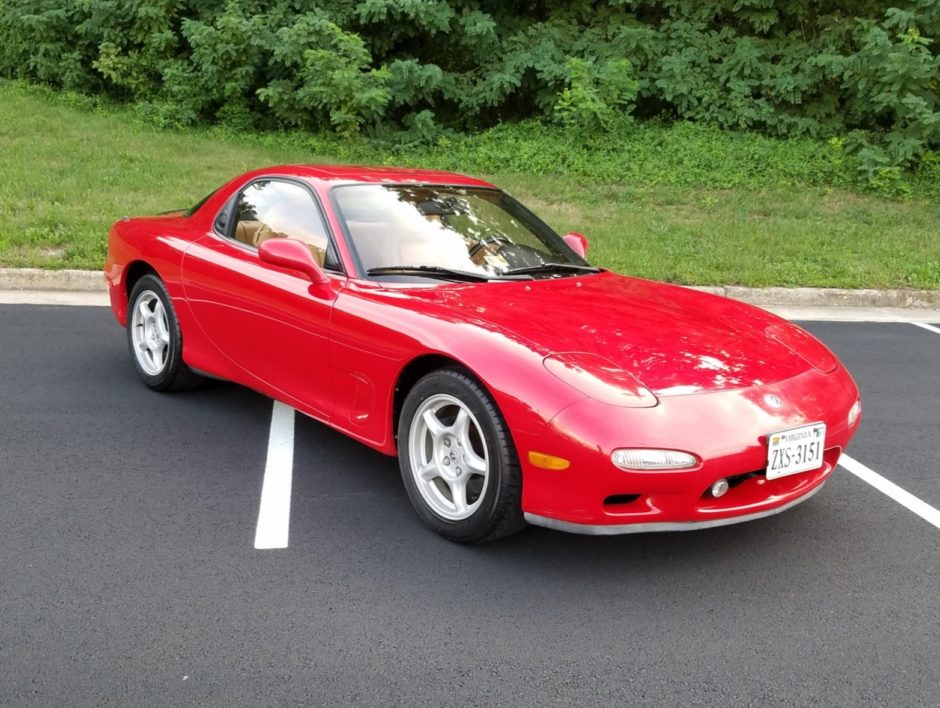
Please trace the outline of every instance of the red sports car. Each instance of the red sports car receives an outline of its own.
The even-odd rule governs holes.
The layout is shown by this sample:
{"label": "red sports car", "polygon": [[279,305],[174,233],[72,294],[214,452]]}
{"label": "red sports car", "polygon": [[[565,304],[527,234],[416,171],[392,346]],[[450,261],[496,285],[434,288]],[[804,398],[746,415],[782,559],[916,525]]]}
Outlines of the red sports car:
{"label": "red sports car", "polygon": [[105,273],[115,316],[126,329],[131,359],[145,385],[162,392],[192,387],[205,375],[237,382],[277,399],[388,455],[398,455],[406,492],[424,523],[450,539],[474,543],[507,535],[530,523],[573,532],[600,534],[696,529],[756,519],[790,508],[819,491],[858,426],[861,410],[858,387],[831,351],[804,330],[760,309],[686,288],[613,274],[585,261],[586,240],[576,233],[559,236],[523,205],[490,183],[458,174],[420,170],[311,165],[272,167],[239,176],[186,211],[118,221],[111,229]]}

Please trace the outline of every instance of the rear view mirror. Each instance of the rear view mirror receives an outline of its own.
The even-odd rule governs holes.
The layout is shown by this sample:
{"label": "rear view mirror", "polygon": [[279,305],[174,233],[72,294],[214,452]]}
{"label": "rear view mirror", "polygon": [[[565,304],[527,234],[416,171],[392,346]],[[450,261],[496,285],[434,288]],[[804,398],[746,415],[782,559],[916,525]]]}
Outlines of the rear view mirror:
{"label": "rear view mirror", "polygon": [[570,248],[581,257],[584,258],[587,252],[587,239],[580,233],[574,232],[564,234],[563,239],[566,244]]}

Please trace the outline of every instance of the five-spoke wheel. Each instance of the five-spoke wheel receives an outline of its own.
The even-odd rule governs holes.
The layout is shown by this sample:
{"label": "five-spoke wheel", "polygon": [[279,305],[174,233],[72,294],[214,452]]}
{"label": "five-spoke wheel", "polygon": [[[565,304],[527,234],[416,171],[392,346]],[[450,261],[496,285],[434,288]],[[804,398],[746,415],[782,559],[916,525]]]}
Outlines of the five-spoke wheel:
{"label": "five-spoke wheel", "polygon": [[141,369],[149,375],[155,376],[161,373],[167,365],[170,338],[166,310],[156,293],[150,290],[144,290],[139,295],[131,314],[131,334],[134,354]]}
{"label": "five-spoke wheel", "polygon": [[451,395],[439,394],[425,399],[417,410],[408,441],[411,468],[415,471],[415,482],[425,502],[441,517],[455,521],[468,518],[479,508],[486,490],[488,475],[487,454],[480,426],[466,404]]}
{"label": "five-spoke wheel", "polygon": [[419,515],[432,528],[448,538],[464,542],[479,542],[507,535],[524,526],[521,511],[521,479],[518,462],[508,430],[492,397],[479,382],[462,369],[447,367],[430,373],[419,380],[409,392],[402,409],[398,433],[399,457],[406,490]]}
{"label": "five-spoke wheel", "polygon": [[144,275],[135,283],[128,300],[127,340],[132,360],[143,382],[152,389],[160,391],[180,390],[198,385],[202,379],[188,368],[182,358],[182,336],[171,300],[162,281],[154,275]]}

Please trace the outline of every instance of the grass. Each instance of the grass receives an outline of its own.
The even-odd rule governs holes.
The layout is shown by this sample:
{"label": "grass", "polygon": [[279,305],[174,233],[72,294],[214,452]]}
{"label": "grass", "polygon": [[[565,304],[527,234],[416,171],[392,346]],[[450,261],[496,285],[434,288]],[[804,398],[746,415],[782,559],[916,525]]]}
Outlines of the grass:
{"label": "grass", "polygon": [[637,128],[616,143],[592,144],[557,129],[501,128],[476,136],[456,136],[431,147],[393,148],[364,140],[346,141],[330,136],[278,135],[233,135],[220,128],[172,132],[151,127],[137,120],[132,109],[0,81],[0,266],[100,269],[105,255],[105,234],[110,223],[126,214],[146,214],[189,205],[230,177],[251,168],[278,163],[351,161],[443,167],[480,175],[508,189],[560,231],[577,230],[588,235],[592,262],[626,273],[680,283],[760,286],[901,287],[940,289],[940,182],[935,175],[917,176],[911,198],[894,200],[849,189],[842,157],[828,152],[825,143],[782,141],[691,126]]}

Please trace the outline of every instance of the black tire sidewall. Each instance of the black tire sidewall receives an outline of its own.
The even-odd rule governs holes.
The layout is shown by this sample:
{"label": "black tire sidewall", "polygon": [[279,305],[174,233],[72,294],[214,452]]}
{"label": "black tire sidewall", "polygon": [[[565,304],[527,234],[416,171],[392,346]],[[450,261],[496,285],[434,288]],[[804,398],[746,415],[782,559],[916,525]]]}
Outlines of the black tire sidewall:
{"label": "black tire sidewall", "polygon": [[[515,451],[506,425],[495,403],[482,385],[460,370],[443,369],[428,374],[416,383],[406,398],[401,412],[398,429],[399,461],[404,485],[410,501],[423,522],[440,534],[452,540],[469,543],[477,542],[499,534],[500,508],[507,505],[518,505],[519,499],[506,499],[506,483],[518,470]],[[487,486],[480,507],[467,519],[452,521],[438,516],[425,501],[412,474],[409,445],[412,420],[416,411],[423,401],[436,394],[446,394],[458,399],[468,407],[481,428],[489,465]]]}

